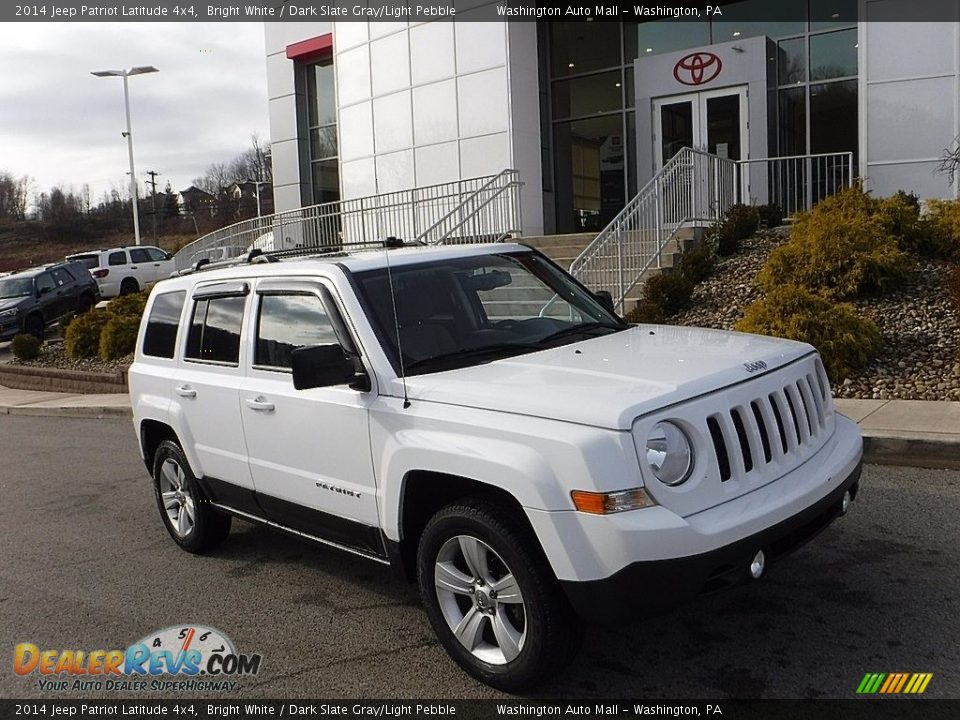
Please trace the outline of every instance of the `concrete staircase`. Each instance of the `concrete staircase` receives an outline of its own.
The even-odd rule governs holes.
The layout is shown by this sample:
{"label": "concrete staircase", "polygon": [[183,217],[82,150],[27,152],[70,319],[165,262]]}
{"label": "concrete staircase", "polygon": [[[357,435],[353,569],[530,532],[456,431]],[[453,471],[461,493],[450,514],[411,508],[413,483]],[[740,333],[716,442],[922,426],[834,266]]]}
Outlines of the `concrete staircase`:
{"label": "concrete staircase", "polygon": [[[627,296],[624,311],[628,312],[633,309],[642,297],[643,282],[651,276],[664,272],[670,272],[679,260],[683,252],[697,246],[702,239],[706,229],[697,227],[686,227],[680,229],[677,233],[666,245],[662,253],[660,267],[648,270],[641,276],[641,280]],[[517,240],[542,252],[563,268],[569,269],[572,263],[595,238],[597,233],[580,233],[575,234],[522,237]],[[597,287],[589,289],[596,290],[610,289]]]}

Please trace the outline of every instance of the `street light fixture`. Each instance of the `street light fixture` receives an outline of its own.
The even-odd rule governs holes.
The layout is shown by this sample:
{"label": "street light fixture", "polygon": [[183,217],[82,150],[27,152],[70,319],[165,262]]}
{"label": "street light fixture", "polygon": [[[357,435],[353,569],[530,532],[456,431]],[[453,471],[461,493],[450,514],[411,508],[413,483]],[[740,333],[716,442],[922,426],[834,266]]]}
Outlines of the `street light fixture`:
{"label": "street light fixture", "polygon": [[126,132],[122,134],[127,138],[129,161],[132,205],[135,239],[136,245],[141,245],[138,211],[138,189],[134,162],[133,145],[131,126],[128,81],[128,76],[157,72],[159,70],[152,66],[137,66],[127,70],[109,70],[95,71],[90,74],[99,77],[121,77],[123,82],[126,124]]}

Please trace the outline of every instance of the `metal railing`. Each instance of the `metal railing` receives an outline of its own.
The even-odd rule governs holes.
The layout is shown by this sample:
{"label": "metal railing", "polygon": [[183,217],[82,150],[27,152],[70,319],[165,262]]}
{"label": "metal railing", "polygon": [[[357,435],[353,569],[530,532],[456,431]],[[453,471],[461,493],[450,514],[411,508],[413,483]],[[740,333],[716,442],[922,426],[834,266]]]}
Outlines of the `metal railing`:
{"label": "metal railing", "polygon": [[508,169],[494,176],[418,236],[416,240],[429,244],[456,244],[483,241],[498,241],[522,232],[519,190],[522,186],[517,170]]}
{"label": "metal railing", "polygon": [[811,209],[816,203],[853,184],[854,176],[853,152],[841,152],[737,160],[739,203],[773,204],[781,208],[784,220],[798,213]]}
{"label": "metal railing", "polygon": [[477,242],[508,237],[521,232],[518,171],[506,170],[498,174],[359,198],[324,203],[239,222],[207,234],[182,248],[175,256],[176,269],[180,271],[188,269],[204,258],[213,262],[235,258],[256,248],[289,256],[310,254],[324,249],[360,245],[390,237],[436,243]]}
{"label": "metal railing", "polygon": [[717,221],[737,199],[737,173],[734,161],[689,148],[684,148],[669,160],[609,224],[596,237],[570,267],[571,274],[589,287],[611,291],[615,306],[622,311],[625,300],[650,269],[660,267],[663,249],[682,227]]}

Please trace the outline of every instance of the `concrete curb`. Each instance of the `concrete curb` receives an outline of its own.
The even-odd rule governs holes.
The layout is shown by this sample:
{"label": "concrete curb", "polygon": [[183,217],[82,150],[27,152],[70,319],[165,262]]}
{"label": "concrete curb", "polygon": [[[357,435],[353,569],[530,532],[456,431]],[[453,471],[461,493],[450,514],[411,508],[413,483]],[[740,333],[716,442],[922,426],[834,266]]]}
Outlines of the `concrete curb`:
{"label": "concrete curb", "polygon": [[912,436],[870,433],[864,432],[864,461],[871,464],[909,466],[936,469],[960,469],[960,439],[920,435]]}
{"label": "concrete curb", "polygon": [[9,415],[43,417],[88,418],[94,419],[113,418],[132,418],[132,409],[127,407],[97,406],[89,406],[51,407],[25,405],[21,406],[0,407],[0,415]]}

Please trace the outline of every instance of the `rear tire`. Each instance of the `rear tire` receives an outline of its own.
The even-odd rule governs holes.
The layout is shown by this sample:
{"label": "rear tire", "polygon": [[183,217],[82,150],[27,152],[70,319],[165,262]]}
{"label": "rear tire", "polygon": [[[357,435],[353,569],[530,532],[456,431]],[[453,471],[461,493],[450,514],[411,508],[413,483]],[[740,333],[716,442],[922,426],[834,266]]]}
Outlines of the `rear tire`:
{"label": "rear tire", "polygon": [[24,325],[24,332],[34,336],[43,342],[45,331],[45,324],[42,317],[37,313],[26,318]]}
{"label": "rear tire", "polygon": [[417,564],[420,591],[430,622],[447,652],[469,674],[484,683],[511,693],[534,685],[561,670],[578,651],[582,637],[582,624],[572,609],[523,516],[512,507],[483,498],[463,499],[440,510],[428,523],[420,539]]}
{"label": "rear tire", "polygon": [[83,294],[79,299],[77,307],[76,314],[81,314],[85,313],[90,310],[93,306],[93,297],[88,294]]}
{"label": "rear tire", "polygon": [[138,281],[136,279],[128,277],[122,280],[119,290],[119,295],[122,296],[139,292],[140,288]]}
{"label": "rear tire", "polygon": [[164,523],[173,540],[186,551],[198,554],[211,550],[223,542],[230,532],[231,517],[213,508],[203,494],[180,446],[172,440],[164,440],[158,447],[154,456],[153,467],[154,491],[157,504]]}

